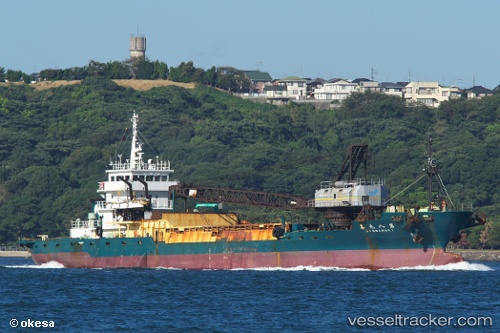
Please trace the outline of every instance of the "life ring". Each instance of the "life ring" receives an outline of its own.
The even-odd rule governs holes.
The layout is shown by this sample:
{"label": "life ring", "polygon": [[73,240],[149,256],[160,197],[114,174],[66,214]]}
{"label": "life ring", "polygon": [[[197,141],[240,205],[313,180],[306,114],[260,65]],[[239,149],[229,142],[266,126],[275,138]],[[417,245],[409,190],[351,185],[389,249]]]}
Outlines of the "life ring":
{"label": "life ring", "polygon": [[139,234],[137,230],[135,230],[134,233],[134,237],[139,237]]}

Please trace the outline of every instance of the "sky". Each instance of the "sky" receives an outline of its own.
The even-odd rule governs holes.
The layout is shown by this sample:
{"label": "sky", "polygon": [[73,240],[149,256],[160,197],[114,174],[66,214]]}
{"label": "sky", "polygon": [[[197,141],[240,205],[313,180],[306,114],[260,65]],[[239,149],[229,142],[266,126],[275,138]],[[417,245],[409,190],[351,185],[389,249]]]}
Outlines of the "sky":
{"label": "sky", "polygon": [[260,70],[269,73],[273,79],[294,76],[313,78],[372,78],[378,82],[419,81],[436,81],[445,86],[453,85],[464,88],[480,85],[493,90],[500,82],[500,0],[423,0],[415,1],[393,0],[251,0],[133,0],[1,0],[0,5],[0,67],[22,71],[29,74],[50,68],[84,67],[91,60],[100,62],[121,61],[129,59],[129,40],[132,35],[145,35],[147,43],[146,55],[149,60],[165,62],[169,67],[176,67],[182,62],[193,61],[195,67],[207,69],[213,66],[229,66],[244,70]]}

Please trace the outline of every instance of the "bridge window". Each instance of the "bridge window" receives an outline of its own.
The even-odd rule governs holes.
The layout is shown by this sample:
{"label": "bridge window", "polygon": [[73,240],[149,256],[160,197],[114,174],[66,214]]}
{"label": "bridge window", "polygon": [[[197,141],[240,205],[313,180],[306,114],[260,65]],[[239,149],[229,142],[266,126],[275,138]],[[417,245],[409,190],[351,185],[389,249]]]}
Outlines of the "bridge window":
{"label": "bridge window", "polygon": [[153,180],[153,176],[149,175],[147,176],[146,177],[146,181],[152,181]]}
{"label": "bridge window", "polygon": [[161,176],[158,175],[154,176],[154,181],[160,181],[160,177]]}

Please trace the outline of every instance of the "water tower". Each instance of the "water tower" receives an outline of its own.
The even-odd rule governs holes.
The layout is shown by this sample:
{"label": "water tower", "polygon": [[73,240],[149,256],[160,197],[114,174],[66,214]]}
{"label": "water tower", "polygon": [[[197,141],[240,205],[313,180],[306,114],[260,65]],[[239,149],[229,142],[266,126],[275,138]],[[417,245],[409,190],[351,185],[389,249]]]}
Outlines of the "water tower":
{"label": "water tower", "polygon": [[145,35],[131,35],[130,40],[130,58],[139,58],[144,60],[145,58],[146,44],[146,39]]}

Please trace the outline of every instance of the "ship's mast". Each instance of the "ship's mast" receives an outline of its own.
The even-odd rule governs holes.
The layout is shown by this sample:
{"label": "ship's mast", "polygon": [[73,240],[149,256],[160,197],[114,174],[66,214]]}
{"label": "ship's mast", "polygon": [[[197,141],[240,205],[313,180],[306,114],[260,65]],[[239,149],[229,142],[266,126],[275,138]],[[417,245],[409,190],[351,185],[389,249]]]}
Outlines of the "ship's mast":
{"label": "ship's mast", "polygon": [[131,148],[130,167],[133,171],[135,169],[140,169],[142,162],[142,154],[143,156],[142,147],[142,143],[138,139],[138,115],[134,112],[131,120],[132,122],[132,141]]}
{"label": "ship's mast", "polygon": [[[434,191],[433,187],[435,181],[436,183],[436,178],[438,174],[438,166],[437,161],[433,158],[432,157],[432,140],[430,135],[429,134],[428,143],[428,163],[426,168],[426,172],[428,176],[428,203],[430,208],[432,208],[435,204],[439,204],[439,202],[437,203],[433,202],[433,195]],[[440,199],[438,198],[434,198],[438,200]]]}

